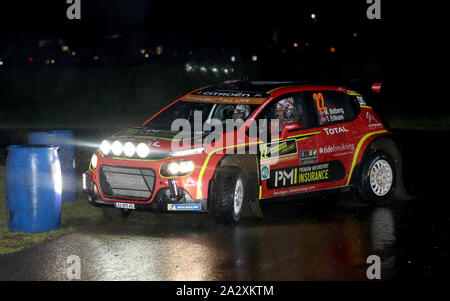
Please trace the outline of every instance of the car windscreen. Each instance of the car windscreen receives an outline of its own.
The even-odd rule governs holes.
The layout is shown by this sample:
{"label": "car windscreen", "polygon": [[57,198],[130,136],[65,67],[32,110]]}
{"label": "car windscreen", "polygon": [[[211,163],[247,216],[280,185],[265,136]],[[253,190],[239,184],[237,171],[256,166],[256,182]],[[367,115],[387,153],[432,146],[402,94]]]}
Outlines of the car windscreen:
{"label": "car windscreen", "polygon": [[226,120],[239,118],[245,121],[258,106],[254,104],[240,104],[218,103],[192,102],[193,101],[178,101],[178,102],[169,107],[150,120],[145,126],[152,129],[165,130],[171,130],[172,124],[176,119],[185,119],[191,124],[191,128],[194,129],[194,113],[197,119],[201,118],[201,122],[202,126],[206,122],[210,122],[213,120],[218,120],[225,124]]}

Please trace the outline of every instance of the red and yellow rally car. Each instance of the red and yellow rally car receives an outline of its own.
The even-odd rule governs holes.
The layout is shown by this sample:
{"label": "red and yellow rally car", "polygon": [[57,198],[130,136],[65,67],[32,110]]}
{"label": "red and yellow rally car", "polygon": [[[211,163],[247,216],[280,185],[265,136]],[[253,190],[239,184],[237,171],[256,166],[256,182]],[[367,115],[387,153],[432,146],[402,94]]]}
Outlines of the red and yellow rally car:
{"label": "red and yellow rally car", "polygon": [[218,223],[236,223],[243,214],[258,211],[260,201],[283,199],[287,196],[310,196],[322,192],[354,190],[361,200],[375,203],[387,200],[392,194],[398,181],[399,151],[391,135],[379,117],[358,92],[343,87],[323,85],[308,85],[291,82],[270,82],[228,81],[223,83],[198,89],[173,102],[141,125],[122,131],[103,141],[92,157],[89,169],[83,176],[83,187],[91,204],[103,207],[106,216],[112,218],[125,217],[133,210],[187,211],[208,212]]}

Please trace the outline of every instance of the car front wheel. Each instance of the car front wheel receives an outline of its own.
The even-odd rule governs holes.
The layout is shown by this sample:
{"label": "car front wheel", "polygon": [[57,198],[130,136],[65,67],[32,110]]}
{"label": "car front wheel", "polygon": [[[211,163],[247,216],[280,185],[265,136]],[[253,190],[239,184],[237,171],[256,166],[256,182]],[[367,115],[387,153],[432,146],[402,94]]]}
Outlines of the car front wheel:
{"label": "car front wheel", "polygon": [[222,224],[233,224],[238,222],[240,218],[245,199],[245,183],[243,174],[239,169],[235,168],[225,167],[218,174],[214,183],[213,192],[213,196],[211,200],[212,204],[210,208],[210,213],[216,222]]}

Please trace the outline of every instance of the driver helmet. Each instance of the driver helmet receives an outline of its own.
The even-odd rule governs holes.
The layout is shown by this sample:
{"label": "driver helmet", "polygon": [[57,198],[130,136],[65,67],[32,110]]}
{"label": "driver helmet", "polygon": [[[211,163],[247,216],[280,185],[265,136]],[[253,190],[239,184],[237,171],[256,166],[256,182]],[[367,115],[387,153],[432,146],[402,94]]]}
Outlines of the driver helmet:
{"label": "driver helmet", "polygon": [[292,97],[291,97],[279,101],[276,105],[275,107],[275,111],[280,111],[281,109],[284,113],[283,114],[283,118],[287,119],[291,118],[294,108],[294,104],[293,106],[294,101]]}
{"label": "driver helmet", "polygon": [[250,106],[248,105],[237,105],[234,111],[233,115],[236,114],[242,114],[243,116],[242,120],[243,119],[245,119],[249,116],[250,112]]}
{"label": "driver helmet", "polygon": [[276,109],[292,110],[294,109],[293,102],[293,98],[291,97],[292,98],[287,98],[279,101],[276,106]]}

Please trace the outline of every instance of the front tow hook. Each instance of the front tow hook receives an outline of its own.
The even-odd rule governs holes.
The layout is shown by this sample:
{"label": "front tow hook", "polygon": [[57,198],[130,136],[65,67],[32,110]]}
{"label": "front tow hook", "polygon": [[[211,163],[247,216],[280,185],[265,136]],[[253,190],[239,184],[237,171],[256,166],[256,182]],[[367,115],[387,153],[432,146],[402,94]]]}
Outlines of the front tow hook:
{"label": "front tow hook", "polygon": [[178,196],[178,191],[175,180],[172,178],[168,180],[170,194],[170,198],[177,198]]}

